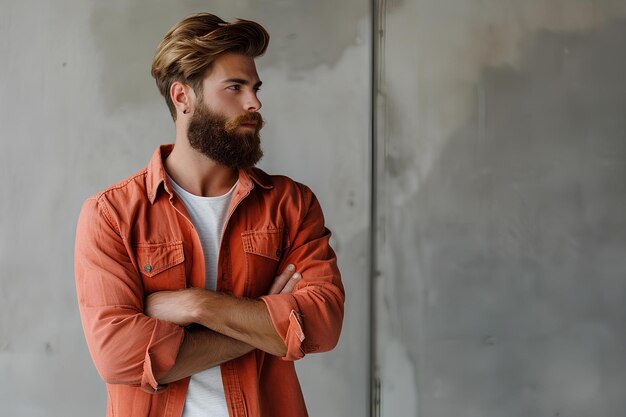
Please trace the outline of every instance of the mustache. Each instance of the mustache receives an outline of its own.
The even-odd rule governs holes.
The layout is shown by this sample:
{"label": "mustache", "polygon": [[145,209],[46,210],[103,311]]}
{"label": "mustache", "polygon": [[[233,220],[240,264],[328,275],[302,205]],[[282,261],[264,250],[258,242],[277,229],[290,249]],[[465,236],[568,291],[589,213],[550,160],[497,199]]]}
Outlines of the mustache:
{"label": "mustache", "polygon": [[234,119],[227,121],[226,126],[226,130],[230,131],[241,125],[254,122],[257,124],[256,129],[258,132],[262,128],[265,122],[261,114],[257,112],[242,114]]}

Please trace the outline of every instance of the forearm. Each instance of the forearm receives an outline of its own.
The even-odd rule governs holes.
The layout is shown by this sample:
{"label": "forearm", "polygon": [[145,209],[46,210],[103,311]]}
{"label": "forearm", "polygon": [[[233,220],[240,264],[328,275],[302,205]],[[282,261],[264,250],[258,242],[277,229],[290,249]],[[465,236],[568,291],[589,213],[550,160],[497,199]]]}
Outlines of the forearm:
{"label": "forearm", "polygon": [[[283,357],[286,352],[286,346],[279,334],[275,330],[267,307],[263,301],[238,298],[200,288],[189,288],[184,290],[174,291],[163,291],[150,294],[145,301],[145,315],[183,326],[193,323],[197,323],[220,334],[229,342],[239,341],[251,349],[255,347],[274,355]],[[270,295],[289,294],[301,278],[301,274],[295,271],[294,264],[289,264],[281,274],[276,277],[269,293]],[[194,349],[195,339],[190,339],[184,349],[190,352],[190,356],[194,356],[194,352],[205,353],[203,349]],[[244,351],[239,354],[228,358],[237,357],[248,351]],[[181,358],[187,356],[181,352]],[[199,362],[198,366],[205,366]],[[178,372],[175,368],[172,372]],[[232,346],[227,344],[226,348]],[[210,361],[210,358],[203,358]],[[212,339],[218,337],[214,335]]]}
{"label": "forearm", "polygon": [[254,347],[240,341],[208,329],[198,328],[186,332],[185,338],[178,353],[174,366],[164,375],[158,379],[159,384],[165,384],[176,381],[189,376],[193,374],[218,365],[241,356],[253,350]]}
{"label": "forearm", "polygon": [[206,291],[202,295],[202,299],[195,320],[198,323],[219,333],[241,341],[273,355],[283,357],[286,352],[286,347],[283,341],[274,328],[267,307],[263,301],[235,297],[224,294]]}

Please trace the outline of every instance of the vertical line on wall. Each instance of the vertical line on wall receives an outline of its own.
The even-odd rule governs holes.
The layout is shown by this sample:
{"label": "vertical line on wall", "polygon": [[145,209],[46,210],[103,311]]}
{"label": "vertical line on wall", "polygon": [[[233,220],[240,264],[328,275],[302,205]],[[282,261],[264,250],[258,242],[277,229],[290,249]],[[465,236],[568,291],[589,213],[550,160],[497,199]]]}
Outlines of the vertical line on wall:
{"label": "vertical line on wall", "polygon": [[378,116],[380,78],[380,54],[383,38],[384,0],[371,0],[371,59],[370,74],[371,78],[370,117],[370,153],[371,161],[370,169],[370,216],[369,269],[369,321],[370,325],[369,342],[369,374],[370,388],[369,415],[373,417],[380,417],[381,401],[380,395],[381,391],[378,361],[377,330],[377,313],[378,305],[376,292],[377,282],[379,276],[378,265],[378,193],[379,165],[378,161],[379,155],[378,148],[379,136],[378,131],[379,127]]}

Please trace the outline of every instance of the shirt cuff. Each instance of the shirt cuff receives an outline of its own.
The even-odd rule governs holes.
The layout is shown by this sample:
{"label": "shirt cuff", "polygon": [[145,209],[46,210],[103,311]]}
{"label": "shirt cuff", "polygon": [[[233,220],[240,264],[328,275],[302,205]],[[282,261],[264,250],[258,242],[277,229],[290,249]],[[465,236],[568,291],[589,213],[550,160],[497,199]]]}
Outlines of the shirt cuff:
{"label": "shirt cuff", "polygon": [[174,366],[179,350],[184,338],[184,329],[175,324],[160,320],[155,320],[155,326],[145,355],[141,385],[141,388],[145,391],[153,393],[163,389],[166,385],[159,385],[156,379],[155,375],[163,375]]}
{"label": "shirt cuff", "polygon": [[296,300],[291,294],[276,294],[278,295],[264,296],[260,298],[267,306],[273,326],[285,344],[287,350],[286,354],[282,359],[289,361],[294,361],[303,358],[305,355],[302,345],[305,339],[301,317]]}

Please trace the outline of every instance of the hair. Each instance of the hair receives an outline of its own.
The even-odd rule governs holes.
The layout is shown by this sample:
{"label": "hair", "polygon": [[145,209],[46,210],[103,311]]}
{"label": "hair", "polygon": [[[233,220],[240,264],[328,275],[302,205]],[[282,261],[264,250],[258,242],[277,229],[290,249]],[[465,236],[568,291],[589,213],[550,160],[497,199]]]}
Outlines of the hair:
{"label": "hair", "polygon": [[269,33],[259,24],[252,21],[240,19],[229,23],[214,15],[207,13],[202,13],[187,17],[172,27],[165,36],[157,49],[152,62],[151,73],[155,80],[159,91],[164,97],[173,119],[176,120],[176,109],[170,95],[170,87],[176,81],[189,85],[198,95],[202,93],[202,81],[211,67],[213,62],[220,54],[229,53],[243,54],[255,58],[264,54],[269,42]]}

